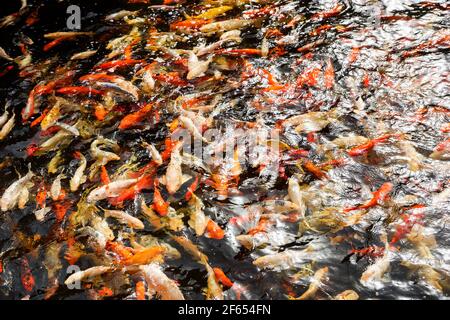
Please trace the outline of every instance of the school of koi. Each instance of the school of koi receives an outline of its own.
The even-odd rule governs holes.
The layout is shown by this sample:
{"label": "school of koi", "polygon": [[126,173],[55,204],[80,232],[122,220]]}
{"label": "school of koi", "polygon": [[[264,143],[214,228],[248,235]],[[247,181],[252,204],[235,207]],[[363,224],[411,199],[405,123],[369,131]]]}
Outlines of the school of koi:
{"label": "school of koi", "polygon": [[445,299],[450,292],[449,233],[450,174],[449,53],[450,44],[449,5],[444,1],[317,0],[313,1],[271,0],[119,0],[117,5],[84,20],[82,31],[60,31],[54,26],[39,28],[46,6],[43,2],[20,0],[20,9],[0,19],[0,30],[14,34],[8,47],[2,40],[0,73],[2,110],[0,120],[0,299],[293,299]]}

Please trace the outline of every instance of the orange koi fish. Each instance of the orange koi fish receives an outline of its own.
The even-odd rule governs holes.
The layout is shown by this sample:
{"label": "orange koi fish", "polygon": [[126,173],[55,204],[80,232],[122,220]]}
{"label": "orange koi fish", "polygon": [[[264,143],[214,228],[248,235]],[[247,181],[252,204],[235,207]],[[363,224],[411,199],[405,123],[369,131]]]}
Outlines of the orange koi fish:
{"label": "orange koi fish", "polygon": [[105,248],[106,250],[114,252],[119,258],[119,260],[122,260],[129,259],[133,256],[134,252],[134,249],[126,246],[118,242],[111,241],[107,241]]}
{"label": "orange koi fish", "polygon": [[124,49],[124,54],[125,60],[133,60],[132,57],[132,53],[133,47],[141,41],[140,37],[139,37],[135,39]]}
{"label": "orange koi fish", "polygon": [[55,213],[56,218],[58,222],[61,222],[64,218],[68,210],[71,206],[71,202],[69,201],[65,201],[67,202],[60,203],[56,203],[53,205],[53,209]]}
{"label": "orange koi fish", "polygon": [[84,95],[103,95],[104,91],[99,90],[88,87],[78,86],[73,86],[69,87],[66,87],[58,89],[55,91],[58,93],[66,95],[79,95],[77,94]]}
{"label": "orange koi fish", "polygon": [[385,142],[387,140],[392,137],[398,137],[401,135],[388,134],[386,134],[378,138],[373,139],[362,145],[351,148],[347,153],[351,156],[359,156],[365,154],[366,154],[374,148],[377,144]]}
{"label": "orange koi fish", "polygon": [[109,184],[111,182],[107,171],[104,165],[103,167],[102,165],[101,170],[101,176],[100,174],[101,182],[104,184]]}
{"label": "orange koi fish", "polygon": [[259,9],[255,9],[247,10],[243,12],[243,18],[246,19],[252,19],[262,17],[267,15],[272,14],[275,12],[275,8],[272,6],[267,6]]}
{"label": "orange koi fish", "polygon": [[32,143],[26,147],[26,152],[27,156],[31,157],[32,156],[41,148],[36,145],[37,144]]}
{"label": "orange koi fish", "polygon": [[319,68],[311,68],[313,69],[308,69],[303,72],[298,78],[297,81],[297,85],[298,87],[302,87],[304,85],[311,86],[315,86],[317,83],[317,79],[320,73],[321,73],[321,69]]}
{"label": "orange koi fish", "polygon": [[37,192],[36,199],[36,203],[38,207],[42,208],[45,206],[45,202],[47,197],[47,191],[45,185],[42,183],[39,187],[38,194]]}
{"label": "orange koi fish", "polygon": [[150,113],[153,107],[153,104],[146,104],[139,110],[124,117],[121,121],[119,125],[119,130],[124,130],[137,125],[138,123],[142,121],[145,116],[149,113]]}
{"label": "orange koi fish", "polygon": [[104,297],[109,297],[113,296],[114,293],[113,292],[111,288],[105,286],[103,287],[99,290],[97,292],[98,295],[103,298]]}
{"label": "orange koi fish", "polygon": [[35,100],[36,96],[38,96],[51,93],[55,87],[61,85],[65,85],[69,83],[75,74],[74,71],[69,71],[60,79],[48,82],[47,84],[39,84],[34,87],[30,92],[27,102],[26,107],[22,111],[22,119],[25,121],[35,113]]}
{"label": "orange koi fish", "polygon": [[30,127],[33,127],[41,123],[42,121],[47,115],[50,110],[50,108],[46,108],[39,117],[32,121],[30,125]]}
{"label": "orange koi fish", "polygon": [[207,231],[206,236],[209,238],[221,240],[219,239],[223,239],[224,235],[224,232],[222,228],[214,221],[210,219],[209,218],[206,228]]}
{"label": "orange koi fish", "polygon": [[162,197],[160,192],[158,188],[158,182],[159,181],[155,180],[154,189],[153,207],[160,216],[166,216],[168,212],[169,204],[169,203],[165,201]]}
{"label": "orange koi fish", "polygon": [[219,49],[214,52],[217,54],[234,55],[238,56],[245,55],[262,55],[262,51],[259,49],[248,48],[246,49]]}
{"label": "orange koi fish", "polygon": [[211,176],[212,180],[212,186],[215,188],[219,195],[226,198],[228,195],[229,181],[227,177],[225,175],[221,174],[214,174]]}
{"label": "orange koi fish", "polygon": [[88,81],[113,81],[121,77],[118,77],[120,76],[105,74],[107,73],[94,73],[96,74],[91,74],[85,75],[79,78],[79,81],[83,81],[81,82]]}
{"label": "orange koi fish", "polygon": [[147,174],[139,178],[136,184],[124,190],[120,195],[120,196],[114,199],[113,203],[121,203],[126,200],[134,199],[141,191],[141,190],[150,188],[153,184],[153,173],[149,174]]}
{"label": "orange koi fish", "polygon": [[188,201],[190,200],[193,194],[197,188],[199,184],[199,176],[196,176],[196,177],[192,184],[189,186],[185,195],[185,200]]}
{"label": "orange koi fish", "polygon": [[305,169],[319,179],[326,179],[329,177],[324,172],[312,162],[308,160],[306,161],[305,161],[303,165]]}
{"label": "orange koi fish", "polygon": [[321,20],[329,18],[336,16],[344,9],[344,5],[343,5],[339,3],[336,6],[329,10],[317,13],[311,17],[311,20]]}
{"label": "orange koi fish", "polygon": [[45,52],[49,51],[50,50],[61,43],[69,39],[73,38],[74,37],[70,37],[64,36],[66,37],[62,37],[55,39],[48,43],[44,45],[43,50]]}
{"label": "orange koi fish", "polygon": [[361,50],[361,47],[353,47],[350,53],[348,60],[350,64],[354,63],[358,58]]}
{"label": "orange koi fish", "polygon": [[450,131],[450,123],[447,123],[443,125],[440,130],[442,131],[440,132],[449,133]]}
{"label": "orange koi fish", "polygon": [[70,265],[74,265],[82,255],[82,252],[77,245],[74,237],[69,237],[67,240],[67,249],[64,258]]}
{"label": "orange koi fish", "polygon": [[119,60],[109,61],[101,64],[95,67],[95,69],[100,70],[110,70],[108,69],[114,70],[118,68],[126,67],[131,66],[144,62],[143,60],[127,59],[123,59],[125,60]]}
{"label": "orange koi fish", "polygon": [[344,209],[344,212],[348,212],[356,210],[367,209],[375,206],[379,204],[387,198],[393,187],[393,183],[387,182],[382,185],[379,189],[374,192],[373,191],[373,196],[371,200],[369,200],[366,204],[354,207],[352,207]]}
{"label": "orange koi fish", "polygon": [[165,247],[158,246],[154,246],[152,247],[146,248],[139,251],[132,256],[123,260],[122,264],[127,266],[132,265],[143,265],[148,264],[154,261],[159,260],[162,258],[162,254],[166,251]]}
{"label": "orange koi fish", "polygon": [[432,39],[425,42],[417,46],[416,48],[409,51],[403,53],[401,57],[406,58],[413,57],[421,53],[423,50],[433,48],[439,45],[441,45],[448,48],[450,45],[450,35],[448,34],[443,34],[445,35],[439,37],[436,39]]}
{"label": "orange koi fish", "polygon": [[169,26],[171,31],[182,30],[198,30],[204,25],[211,23],[214,20],[208,19],[188,19],[190,20],[185,20],[178,22],[173,23]]}
{"label": "orange koi fish", "polygon": [[22,260],[21,267],[21,281],[23,288],[28,292],[30,292],[34,289],[35,285],[35,279],[30,269],[28,260],[29,259],[25,258]]}
{"label": "orange koi fish", "polygon": [[357,258],[361,258],[368,255],[369,256],[373,258],[375,258],[380,257],[384,255],[385,247],[373,246],[369,246],[361,249],[352,249],[349,254],[350,255],[356,254],[359,257]]}
{"label": "orange koi fish", "polygon": [[[409,214],[405,213],[400,216],[403,221],[402,225],[397,226],[395,233],[392,238],[390,242],[391,246],[403,238],[409,233],[410,233],[415,224],[420,224],[422,219],[425,217],[424,213],[419,211],[420,212],[414,212]],[[405,211],[420,209],[426,208],[424,204],[418,204],[411,207],[405,209]]]}
{"label": "orange koi fish", "polygon": [[262,218],[259,221],[257,226],[251,229],[246,233],[249,235],[254,235],[258,233],[262,233],[267,232],[267,228],[272,225],[274,224],[274,222],[268,219]]}
{"label": "orange koi fish", "polygon": [[222,269],[215,267],[213,269],[216,279],[224,285],[224,286],[231,287],[233,286],[233,282],[226,276]]}
{"label": "orange koi fish", "polygon": [[155,80],[162,82],[168,83],[172,85],[177,86],[183,87],[188,85],[190,83],[189,82],[181,78],[178,72],[169,72],[167,73],[161,74],[156,74],[152,75]]}
{"label": "orange koi fish", "polygon": [[312,31],[310,33],[311,36],[317,36],[324,32],[325,31],[330,29],[334,26],[327,24],[318,27]]}
{"label": "orange koi fish", "polygon": [[366,72],[363,78],[362,83],[365,88],[368,88],[370,84],[370,81],[369,74]]}
{"label": "orange koi fish", "polygon": [[145,282],[143,281],[137,281],[135,287],[136,296],[136,300],[146,300],[145,295]]}

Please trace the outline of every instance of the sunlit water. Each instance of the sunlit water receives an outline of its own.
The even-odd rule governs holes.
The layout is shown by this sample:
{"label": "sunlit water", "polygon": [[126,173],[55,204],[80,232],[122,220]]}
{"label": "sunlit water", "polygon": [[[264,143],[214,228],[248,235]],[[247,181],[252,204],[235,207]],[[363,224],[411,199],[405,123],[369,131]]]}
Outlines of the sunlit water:
{"label": "sunlit water", "polygon": [[[449,138],[449,7],[445,1],[344,1],[340,12],[329,17],[317,18],[316,13],[327,11],[336,6],[336,1],[266,1],[263,5],[255,2],[227,12],[226,18],[240,17],[243,11],[274,4],[274,13],[263,15],[259,24],[243,29],[241,48],[260,48],[267,29],[278,29],[281,34],[268,38],[270,48],[281,48],[287,52],[279,56],[245,56],[254,68],[267,69],[286,90],[262,91],[268,84],[264,75],[241,79],[242,64],[238,64],[237,70],[223,71],[224,80],[207,85],[161,86],[156,96],[167,103],[159,125],[150,124],[124,131],[117,130],[120,113],[110,125],[99,128],[97,134],[117,140],[121,149],[122,160],[107,165],[111,174],[134,153],[141,167],[148,162],[148,155],[141,146],[141,138],[160,146],[168,133],[166,125],[176,118],[168,102],[193,93],[208,94],[222,93],[221,107],[216,109],[214,127],[223,129],[240,121],[256,122],[267,128],[275,128],[281,119],[313,111],[336,111],[324,128],[311,135],[288,128],[281,133],[280,140],[291,147],[309,150],[308,158],[317,165],[335,159],[344,159],[344,165],[325,167],[327,178],[319,179],[305,169],[301,183],[308,195],[306,218],[291,222],[277,220],[258,236],[267,237],[264,244],[252,250],[244,249],[235,238],[257,224],[237,226],[230,219],[247,213],[267,199],[284,199],[287,195],[287,179],[281,175],[272,180],[256,169],[245,167],[236,189],[230,190],[227,199],[222,199],[214,188],[203,183],[196,193],[205,203],[205,214],[217,222],[226,232],[223,241],[196,236],[184,218],[186,227],[182,232],[208,256],[211,266],[220,267],[235,284],[243,287],[241,299],[286,299],[288,295],[299,296],[306,290],[315,271],[326,266],[330,269],[314,299],[329,299],[347,289],[355,290],[362,299],[445,299],[450,289],[449,265],[448,194],[450,173],[449,158],[434,159],[430,158],[437,145]],[[130,29],[124,21],[104,22],[103,17],[124,8],[134,10],[147,5],[132,6],[119,2],[101,10],[87,5],[83,7],[82,31],[97,31],[95,42],[84,39],[65,43],[47,52],[42,51],[44,33],[65,30],[64,5],[34,1],[22,20],[4,30],[12,35],[0,44],[13,58],[21,53],[17,46],[22,33],[34,40],[30,46],[34,66],[49,60],[49,67],[32,81],[12,70],[1,78],[1,102],[10,101],[17,115],[14,129],[0,144],[1,170],[0,192],[26,173],[29,162],[36,175],[26,209],[5,212],[0,214],[0,297],[6,299],[44,299],[82,299],[103,298],[97,293],[104,287],[113,288],[112,299],[134,298],[133,278],[123,275],[107,276],[80,290],[68,290],[64,284],[68,263],[64,256],[67,249],[69,216],[77,211],[76,204],[85,190],[98,185],[98,181],[87,182],[80,191],[67,196],[72,205],[63,221],[57,221],[52,211],[43,222],[36,221],[34,214],[39,183],[43,181],[49,185],[57,177],[47,173],[47,165],[55,151],[41,157],[27,156],[26,146],[40,141],[38,126],[31,129],[18,119],[30,91],[39,80],[50,81],[58,65],[77,70],[79,76],[85,74],[109,52],[104,48],[108,40],[128,33]],[[186,299],[202,299],[207,277],[206,270],[163,232],[158,232],[146,221],[144,230],[137,231],[137,237],[152,235],[179,249],[182,258],[167,259],[163,265],[166,274],[177,281]],[[406,207],[423,204],[421,223],[427,235],[435,236],[436,244],[430,247],[431,256],[426,257],[404,236],[400,241],[392,242]],[[342,209],[366,203],[377,189],[387,181],[394,185],[389,197],[383,204],[366,210],[357,223],[346,226],[328,225],[317,216],[326,208],[335,208],[336,215],[343,214]],[[389,248],[390,266],[381,279],[364,285],[360,281],[362,273],[377,260],[375,256],[349,256],[352,250],[373,246],[384,247],[383,235],[393,244]],[[376,145],[367,155],[353,157],[331,143],[334,139],[353,134],[373,139],[387,133],[404,135]],[[169,24],[183,18],[183,11],[193,15],[198,6],[186,5],[167,8],[142,9],[138,16],[148,18],[147,23],[162,32],[168,31]],[[64,147],[64,173],[71,177],[79,164],[72,155],[77,149],[87,156],[91,140],[78,137]],[[81,236],[85,254],[75,263],[82,269],[105,263],[109,258],[93,251],[91,242]],[[252,262],[261,256],[289,251],[295,257],[271,270],[257,268]],[[431,285],[418,272],[405,267],[405,262],[429,266],[442,273],[441,290]],[[173,48],[191,49],[204,41],[213,43],[217,38],[195,34]],[[71,54],[88,49],[99,49],[98,53],[86,61],[68,62]],[[131,230],[108,218],[117,240],[123,239]],[[286,177],[302,172],[295,160],[282,162]],[[140,48],[134,57],[151,62],[164,54],[160,52],[152,53]],[[30,27],[24,25],[24,19],[38,7],[42,19]],[[139,201],[127,201],[124,208],[141,219]],[[333,83],[328,89],[324,73],[330,61],[334,70]],[[22,278],[29,269],[35,284],[27,290]],[[182,195],[171,204],[176,210],[186,206]],[[81,114],[73,113],[65,116],[64,121],[73,124]],[[235,299],[237,290],[232,288],[225,291],[225,298]],[[150,204],[154,191],[145,190],[141,195]],[[193,171],[205,181],[211,177],[202,170]],[[307,71],[315,69],[320,73],[311,79]],[[118,73],[131,80],[134,71]],[[295,17],[299,20],[291,27],[285,26]],[[313,48],[297,51],[311,43],[317,43]],[[306,83],[298,84],[302,74],[307,76]],[[404,141],[416,152],[407,153]],[[125,103],[123,110],[130,112],[130,104]],[[361,210],[346,214],[358,215]],[[68,189],[68,179],[62,185]],[[4,63],[1,70],[12,64]],[[110,206],[105,200],[101,207]],[[412,156],[418,159],[415,167]]]}

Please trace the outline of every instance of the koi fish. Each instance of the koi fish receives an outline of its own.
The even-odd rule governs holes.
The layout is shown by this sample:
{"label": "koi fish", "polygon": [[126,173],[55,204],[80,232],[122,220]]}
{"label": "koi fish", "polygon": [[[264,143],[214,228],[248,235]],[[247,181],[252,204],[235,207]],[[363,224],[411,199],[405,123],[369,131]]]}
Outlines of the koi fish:
{"label": "koi fish", "polygon": [[203,211],[204,205],[200,198],[192,194],[192,198],[189,202],[192,208],[190,215],[190,219],[188,222],[190,226],[194,229],[197,236],[202,236],[207,228],[207,226],[209,222],[208,218],[206,217]]}
{"label": "koi fish", "polygon": [[67,212],[72,204],[70,201],[67,201],[63,203],[57,203],[53,204],[52,208],[55,213],[56,220],[59,222],[63,221],[64,217],[65,217]]}
{"label": "koi fish", "polygon": [[70,59],[71,60],[81,60],[89,58],[95,55],[98,51],[99,50],[89,50],[81,52],[72,55]]}
{"label": "koi fish", "polygon": [[377,145],[384,142],[393,137],[398,137],[401,135],[395,134],[386,134],[382,136],[371,140],[370,140],[366,143],[350,149],[349,151],[348,149],[348,154],[351,156],[358,156],[366,154],[370,151]]}
{"label": "koi fish", "polygon": [[162,197],[160,192],[158,188],[158,182],[159,181],[155,180],[154,191],[153,200],[153,204],[152,206],[160,216],[165,216],[168,214],[169,208],[169,203],[166,202]]}
{"label": "koi fish", "polygon": [[190,19],[186,20],[173,23],[170,26],[170,30],[185,33],[187,33],[198,30],[204,26],[209,24],[214,20],[210,19]]}
{"label": "koi fish", "polygon": [[33,290],[35,286],[35,279],[30,269],[28,260],[29,259],[25,258],[21,260],[21,282],[24,289],[28,292],[34,291]]}
{"label": "koi fish", "polygon": [[218,268],[213,268],[213,269],[216,279],[223,284],[223,285],[231,288],[233,286],[233,282],[226,276],[222,269]]}
{"label": "koi fish", "polygon": [[119,262],[120,262],[125,259],[130,259],[133,255],[135,252],[133,249],[124,245],[119,242],[111,241],[106,241],[104,247],[105,249],[114,253],[119,257]]}
{"label": "koi fish", "polygon": [[344,8],[344,5],[343,5],[339,3],[332,8],[326,11],[321,12],[317,13],[311,17],[311,20],[321,20],[330,18],[336,16],[340,14]]}
{"label": "koi fish", "polygon": [[0,140],[4,140],[5,136],[6,138],[13,128],[15,124],[15,114],[12,114],[12,115],[1,128],[0,131]]}
{"label": "koi fish", "polygon": [[139,11],[140,10],[134,11],[124,10],[120,10],[120,11],[110,14],[105,17],[105,20],[119,20],[127,16],[134,15],[136,15]]}
{"label": "koi fish", "polygon": [[199,28],[199,31],[203,33],[213,33],[222,32],[244,28],[254,24],[257,20],[250,19],[246,20],[236,19],[229,19],[231,20],[226,20],[218,22],[213,22],[203,25]]}
{"label": "koi fish", "polygon": [[351,135],[347,136],[343,136],[335,139],[331,142],[340,148],[348,148],[356,145],[360,145],[365,144],[370,140],[365,137],[356,135]]}
{"label": "koi fish", "polygon": [[390,266],[390,258],[387,252],[382,257],[376,260],[374,264],[370,265],[363,273],[360,279],[361,283],[365,285],[374,280],[380,280],[383,276],[388,270]]}
{"label": "koi fish", "polygon": [[143,281],[137,281],[135,287],[136,300],[144,300],[146,299],[145,288],[145,282]]}
{"label": "koi fish", "polygon": [[77,94],[84,95],[103,95],[104,93],[103,91],[97,90],[90,87],[76,86],[72,86],[70,87],[66,87],[58,89],[55,91],[58,93],[66,95],[79,95]]}
{"label": "koi fish", "polygon": [[139,100],[139,91],[137,87],[130,82],[119,76],[115,75],[111,75],[104,73],[94,73],[96,74],[91,74],[80,77],[79,80],[83,82],[91,82],[98,86],[108,88],[117,89],[126,93],[130,95],[135,101]]}
{"label": "koi fish", "polygon": [[29,191],[27,186],[24,186],[20,192],[20,193],[17,206],[18,206],[19,209],[24,209],[29,199]]}
{"label": "koi fish", "polygon": [[399,241],[411,232],[412,228],[417,224],[421,224],[421,220],[424,216],[424,213],[417,210],[422,210],[426,206],[419,204],[405,209],[405,211],[413,211],[410,213],[405,213],[400,216],[401,220],[401,224],[398,225],[390,243],[392,245]]}
{"label": "koi fish", "polygon": [[141,230],[145,227],[143,222],[137,218],[132,216],[124,211],[118,210],[105,210],[104,209],[105,217],[112,217],[134,229]]}
{"label": "koi fish", "polygon": [[156,84],[155,80],[153,77],[151,72],[147,70],[143,73],[142,78],[142,87],[145,92],[150,93],[155,89],[155,84]]}
{"label": "koi fish", "polygon": [[153,104],[147,104],[144,106],[139,110],[124,117],[121,121],[119,125],[119,130],[124,130],[134,126],[138,125],[141,120],[149,113],[151,112],[153,108]]}
{"label": "koi fish", "polygon": [[393,187],[393,183],[387,182],[382,185],[379,189],[374,192],[373,191],[373,196],[371,200],[369,200],[366,204],[354,207],[352,207],[344,209],[344,212],[348,212],[356,210],[364,210],[375,206],[379,204],[387,198]]}
{"label": "koi fish", "polygon": [[70,181],[70,188],[72,192],[74,192],[78,190],[79,186],[85,182],[87,177],[84,174],[85,168],[86,170],[87,161],[85,157],[80,153],[82,152],[76,152],[76,156],[80,159],[80,165],[79,165]]}
{"label": "koi fish", "polygon": [[299,263],[303,263],[305,260],[310,259],[312,248],[308,248],[301,251],[294,251],[288,250],[278,253],[262,256],[254,260],[253,263],[255,266],[261,269],[285,269],[290,268],[294,266]]}
{"label": "koi fish", "polygon": [[449,160],[450,158],[450,139],[448,139],[438,144],[430,155],[429,157],[436,160]]}
{"label": "koi fish", "polygon": [[298,206],[300,215],[304,217],[307,208],[305,202],[303,198],[303,195],[298,182],[297,179],[291,177],[288,182],[288,193],[289,197],[293,203],[294,203]]}
{"label": "koi fish", "polygon": [[122,264],[126,266],[135,265],[144,265],[155,261],[159,261],[162,259],[162,255],[166,252],[166,248],[161,246],[153,246],[151,247],[142,249],[133,254],[132,256],[127,258],[122,261]]}
{"label": "koi fish", "polygon": [[205,263],[206,270],[208,275],[207,282],[206,299],[209,300],[223,300],[224,297],[222,288],[219,286],[218,281],[216,277],[216,275],[212,267],[207,263]]}
{"label": "koi fish", "polygon": [[208,257],[203,253],[200,250],[193,242],[184,236],[172,236],[171,238],[181,246],[185,250],[198,262],[202,264],[204,264],[208,262]]}
{"label": "koi fish", "polygon": [[2,196],[0,200],[0,207],[3,212],[13,209],[17,204],[21,195],[21,191],[26,185],[34,176],[34,174],[30,169],[27,174],[9,186],[5,191]]}
{"label": "koi fish", "polygon": [[51,198],[55,201],[59,199],[61,195],[62,189],[61,184],[61,180],[66,178],[66,176],[62,173],[61,172],[55,179],[51,186],[50,191]]}
{"label": "koi fish", "polygon": [[181,186],[183,182],[183,175],[181,166],[182,162],[182,158],[180,153],[183,145],[181,142],[178,142],[173,149],[171,153],[170,160],[167,169],[165,178],[166,180],[166,186],[167,190],[170,194],[174,194]]}
{"label": "koi fish", "polygon": [[297,298],[292,298],[292,297],[289,299],[296,300],[307,300],[313,298],[322,285],[323,282],[325,278],[329,271],[329,267],[325,267],[316,271],[310,284],[308,288],[302,295]]}
{"label": "koi fish", "polygon": [[204,137],[202,135],[200,131],[195,125],[193,121],[189,118],[184,116],[180,116],[179,119],[183,126],[193,135],[195,139],[199,139],[203,141],[204,142],[208,143],[207,139]]}
{"label": "koi fish", "polygon": [[431,259],[432,257],[431,249],[435,248],[437,244],[436,240],[433,234],[426,234],[423,226],[419,224],[415,224],[411,229],[410,233],[407,235],[407,239],[414,245],[422,258],[427,259]]}
{"label": "koi fish", "polygon": [[93,203],[105,199],[114,197],[118,197],[123,190],[137,183],[138,179],[123,179],[125,180],[120,180],[112,182],[106,185],[101,186],[96,188],[90,192],[86,199],[88,203]]}
{"label": "koi fish", "polygon": [[359,298],[359,296],[355,291],[351,290],[345,290],[334,297],[334,300],[358,300]]}
{"label": "koi fish", "polygon": [[312,162],[307,160],[303,164],[304,168],[309,172],[313,174],[316,178],[321,179],[327,179],[328,177],[326,173],[325,173],[318,167]]}
{"label": "koi fish", "polygon": [[96,277],[115,270],[115,268],[114,267],[102,266],[95,266],[82,271],[79,271],[74,273],[67,278],[63,284],[68,285],[82,281],[87,278],[91,278]]}
{"label": "koi fish", "polygon": [[122,60],[117,60],[105,62],[98,65],[94,67],[94,69],[101,70],[109,70],[113,71],[118,68],[128,67],[144,62],[141,60],[129,59],[126,59]]}
{"label": "koi fish", "polygon": [[194,52],[190,51],[189,53],[188,66],[188,70],[187,79],[190,80],[203,76],[204,76],[206,71],[207,71],[212,60],[212,58],[208,58],[210,59],[204,61],[200,61],[197,56]]}
{"label": "koi fish", "polygon": [[219,6],[221,7],[212,8],[196,16],[191,17],[191,18],[196,19],[214,19],[219,16],[233,9],[233,7],[229,6]]}
{"label": "koi fish", "polygon": [[102,166],[101,169],[101,174],[100,178],[102,183],[105,184],[109,184],[111,181],[109,177],[108,173],[105,166]]}
{"label": "koi fish", "polygon": [[224,236],[224,232],[222,228],[214,221],[211,219],[209,219],[206,226],[206,236],[209,238],[221,240]]}
{"label": "koi fish", "polygon": [[247,249],[248,250],[253,250],[270,242],[270,240],[267,234],[265,233],[256,233],[254,234],[245,234],[236,236],[235,238],[239,243],[241,245]]}
{"label": "koi fish", "polygon": [[445,270],[437,269],[425,264],[415,264],[408,261],[402,261],[401,265],[409,269],[418,275],[419,279],[423,280],[429,285],[438,291],[442,293],[449,290],[450,286],[450,278],[448,274]]}
{"label": "koi fish", "polygon": [[330,114],[326,112],[310,112],[308,113],[291,117],[283,121],[282,122],[283,127],[292,126],[296,126],[295,130],[298,132],[306,132],[306,133],[319,131],[326,127],[330,123],[331,119]]}
{"label": "koi fish", "polygon": [[167,277],[158,265],[154,263],[139,267],[142,272],[149,288],[155,291],[159,297],[163,300],[184,300],[184,297],[182,293],[175,282]]}
{"label": "koi fish", "polygon": [[7,122],[9,115],[9,113],[7,109],[8,109],[9,104],[7,103],[5,106],[4,112],[0,118],[0,127],[1,127]]}
{"label": "koi fish", "polygon": [[198,175],[190,186],[189,186],[187,191],[185,195],[185,200],[188,201],[195,195],[194,193],[198,186],[199,182],[199,178]]}

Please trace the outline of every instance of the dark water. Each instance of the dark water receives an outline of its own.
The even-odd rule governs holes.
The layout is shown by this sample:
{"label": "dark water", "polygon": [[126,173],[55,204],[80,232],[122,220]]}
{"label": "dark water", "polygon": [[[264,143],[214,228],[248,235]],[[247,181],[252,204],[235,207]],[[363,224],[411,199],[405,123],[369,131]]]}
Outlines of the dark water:
{"label": "dark water", "polygon": [[[289,128],[281,133],[281,141],[291,147],[308,150],[308,158],[317,165],[335,159],[345,159],[345,165],[326,167],[327,179],[319,179],[293,161],[283,163],[287,178],[303,172],[301,184],[308,196],[307,222],[313,224],[317,215],[326,208],[345,208],[368,202],[372,192],[388,181],[393,184],[388,201],[367,210],[358,223],[336,229],[317,222],[314,230],[298,231],[302,220],[293,223],[278,221],[266,231],[271,241],[253,250],[245,250],[234,237],[247,231],[233,228],[229,218],[245,214],[266,199],[283,199],[287,194],[287,179],[279,175],[272,184],[256,168],[244,168],[237,188],[224,201],[207,182],[210,176],[201,170],[193,170],[193,175],[200,174],[204,182],[195,193],[205,204],[205,214],[217,222],[226,231],[224,240],[197,237],[184,218],[186,227],[180,234],[186,235],[208,256],[211,266],[221,268],[233,282],[246,289],[243,298],[264,299],[286,299],[288,294],[301,295],[307,288],[315,271],[326,266],[330,270],[315,298],[328,299],[345,290],[352,289],[363,299],[445,299],[449,291],[449,264],[448,195],[450,168],[448,158],[434,159],[430,157],[438,144],[449,139],[449,80],[449,7],[445,1],[261,1],[245,5],[226,12],[226,18],[239,18],[243,11],[273,5],[275,13],[264,14],[255,25],[242,29],[242,43],[233,47],[259,49],[268,29],[277,29],[281,34],[268,38],[270,49],[280,48],[286,51],[280,57],[270,52],[268,57],[252,56],[244,57],[253,67],[268,70],[287,90],[261,91],[268,86],[265,76],[241,77],[243,57],[236,57],[238,70],[223,71],[221,80],[203,87],[194,81],[185,87],[161,85],[156,93],[144,97],[142,101],[164,101],[160,122],[122,131],[116,128],[123,114],[137,109],[135,104],[125,101],[111,122],[98,126],[96,134],[117,140],[122,160],[107,164],[108,172],[113,173],[134,154],[140,168],[148,162],[148,155],[140,145],[142,139],[155,144],[161,150],[168,132],[166,125],[178,117],[170,106],[170,101],[196,93],[212,96],[223,91],[220,109],[215,113],[213,127],[220,128],[243,121],[262,123],[265,128],[275,128],[281,119],[310,112],[328,112],[329,123],[312,135]],[[42,34],[65,30],[66,3],[53,1],[30,1],[29,7],[15,24],[3,29],[0,44],[12,58],[20,55],[19,45],[25,35],[34,41],[29,47],[36,70],[48,69],[35,76],[20,76],[16,67],[0,78],[1,104],[9,101],[16,114],[16,124],[10,134],[0,142],[0,161],[9,161],[0,170],[0,193],[27,172],[28,163],[36,175],[30,190],[30,200],[24,210],[15,209],[0,214],[0,260],[4,266],[0,278],[0,298],[5,299],[86,299],[101,298],[97,292],[105,287],[114,289],[110,299],[134,298],[134,279],[126,275],[108,275],[80,290],[68,290],[64,284],[68,262],[64,257],[71,234],[70,216],[75,215],[82,193],[99,184],[97,179],[87,182],[78,193],[69,193],[66,199],[72,204],[63,221],[57,221],[53,209],[42,223],[34,216],[36,195],[40,184],[50,185],[58,174],[47,174],[47,164],[57,151],[52,151],[42,156],[27,156],[26,147],[32,143],[43,143],[39,126],[29,129],[29,123],[22,123],[20,113],[32,88],[40,81],[48,82],[56,76],[58,67],[76,70],[76,77],[86,74],[109,52],[105,47],[109,40],[127,34],[133,28],[122,21],[104,22],[103,17],[120,9],[141,10],[138,16],[147,18],[146,25],[138,25],[143,35],[150,33],[150,24],[162,32],[168,31],[170,24],[183,18],[183,13],[194,15],[202,11],[197,0],[170,8],[149,8],[145,5],[129,5],[124,1],[82,2],[82,31],[95,31],[95,36],[65,42],[46,52],[41,49],[47,41]],[[436,245],[431,248],[431,256],[423,257],[414,245],[404,237],[390,248],[390,267],[381,280],[364,286],[360,281],[361,274],[377,259],[368,255],[358,259],[348,256],[352,249],[384,245],[380,237],[384,234],[392,241],[405,208],[415,204],[424,205],[421,222],[427,235],[435,236]],[[166,276],[177,281],[186,299],[203,299],[207,275],[204,267],[195,261],[164,232],[155,230],[139,212],[139,201],[126,201],[123,207],[145,222],[145,229],[136,232],[138,238],[150,235],[177,248],[181,254],[180,259],[167,259],[163,265]],[[337,138],[354,134],[373,139],[387,133],[404,134],[400,140],[394,138],[378,145],[365,156],[353,157],[331,143]],[[72,154],[77,150],[87,156],[90,167],[89,147],[94,138],[76,137],[62,148],[64,173],[71,178],[79,164]],[[314,248],[301,259],[282,264],[274,270],[259,269],[251,262],[262,256],[284,252],[298,252],[306,248]],[[81,238],[85,252],[76,263],[82,270],[111,261],[110,257],[95,252],[88,239]],[[438,290],[414,272],[402,265],[404,261],[433,268],[442,274],[442,290]],[[159,58],[169,71],[173,65],[162,52],[150,52],[142,43],[132,57],[150,62]],[[193,33],[184,41],[174,45],[174,49],[191,49],[205,41],[209,44],[219,39]],[[107,219],[116,238],[129,245],[126,235],[132,230]],[[185,207],[186,183],[170,203],[176,210]],[[90,49],[99,49],[93,57],[76,62],[68,60],[72,54]],[[72,112],[62,120],[73,125],[78,118],[94,119],[92,114]],[[333,84],[328,88],[324,76],[329,61],[334,69]],[[37,9],[39,19],[33,26],[25,26],[26,18]],[[35,284],[28,290],[24,284],[23,275],[31,272]],[[140,196],[151,204],[153,190],[144,190]],[[318,12],[328,12],[338,4],[343,7],[338,13],[320,16]],[[236,299],[235,289],[225,290],[225,298]],[[117,72],[130,81],[135,70]],[[17,11],[18,5],[3,9],[3,16]],[[291,28],[287,25],[294,17],[298,20]],[[12,64],[2,62],[0,72]],[[310,70],[320,70],[317,77],[311,75]],[[100,206],[114,208],[106,200]],[[69,191],[67,178],[62,187]],[[50,208],[54,202],[47,197],[47,203]],[[157,175],[166,173],[164,166]],[[413,157],[420,163],[416,169]],[[338,244],[330,240],[341,238]]]}

